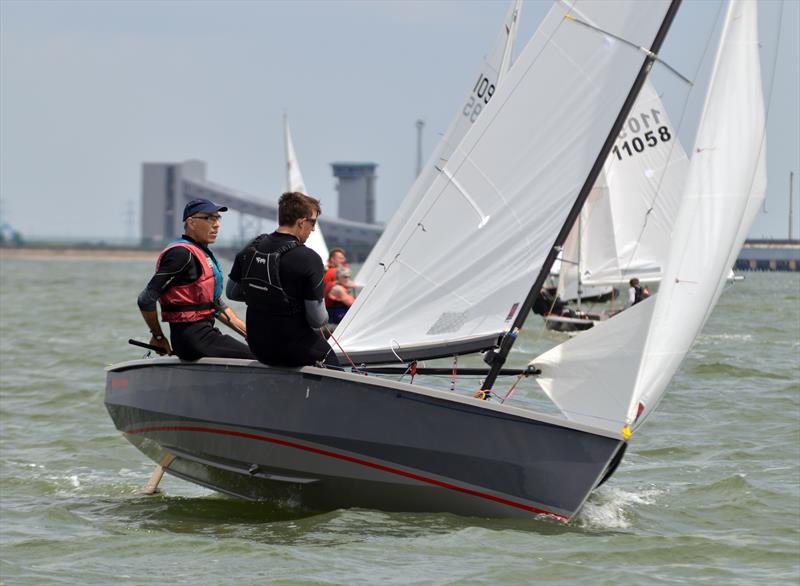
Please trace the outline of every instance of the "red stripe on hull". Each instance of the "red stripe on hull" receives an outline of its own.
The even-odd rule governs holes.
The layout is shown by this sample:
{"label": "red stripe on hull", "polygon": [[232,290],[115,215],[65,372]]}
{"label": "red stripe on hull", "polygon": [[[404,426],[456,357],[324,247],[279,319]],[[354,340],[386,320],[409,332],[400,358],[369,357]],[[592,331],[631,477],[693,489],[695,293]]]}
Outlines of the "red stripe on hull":
{"label": "red stripe on hull", "polygon": [[161,426],[159,427],[148,427],[131,430],[124,433],[137,435],[150,432],[173,431],[185,431],[216,434],[243,438],[266,442],[297,449],[361,465],[411,479],[496,502],[505,505],[528,511],[537,515],[546,515],[562,521],[568,521],[569,517],[492,495],[484,493],[420,475],[353,457],[303,445],[288,441],[249,433],[221,429],[192,426]]}

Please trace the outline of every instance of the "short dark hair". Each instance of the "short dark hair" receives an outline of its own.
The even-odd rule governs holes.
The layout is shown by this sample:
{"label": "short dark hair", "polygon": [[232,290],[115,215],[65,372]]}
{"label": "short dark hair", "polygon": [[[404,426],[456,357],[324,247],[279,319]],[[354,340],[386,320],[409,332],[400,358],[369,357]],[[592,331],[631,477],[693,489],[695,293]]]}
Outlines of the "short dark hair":
{"label": "short dark hair", "polygon": [[318,217],[321,213],[320,202],[316,199],[300,192],[285,192],[280,198],[278,204],[278,223],[282,226],[293,226],[300,219],[310,217],[312,213],[316,211]]}
{"label": "short dark hair", "polygon": [[333,248],[329,250],[329,255],[328,260],[331,260],[333,257],[337,252],[343,254],[341,255],[345,255],[345,253],[344,249],[340,248]]}

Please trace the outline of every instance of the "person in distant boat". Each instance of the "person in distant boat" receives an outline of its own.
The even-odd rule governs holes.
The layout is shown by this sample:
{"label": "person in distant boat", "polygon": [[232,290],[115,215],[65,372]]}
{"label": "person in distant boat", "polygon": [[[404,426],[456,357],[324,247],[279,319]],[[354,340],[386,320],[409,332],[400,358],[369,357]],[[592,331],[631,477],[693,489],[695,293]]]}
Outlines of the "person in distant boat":
{"label": "person in distant boat", "polygon": [[[318,200],[299,192],[287,192],[280,197],[278,207],[278,229],[270,234],[261,234],[243,248],[237,255],[229,275],[227,294],[230,299],[245,301],[248,308],[247,315],[248,343],[252,351],[260,361],[270,365],[294,367],[314,364],[325,359],[331,350],[320,329],[329,321],[324,302],[323,264],[319,254],[303,245],[314,229],[321,210]],[[328,360],[335,363],[335,355],[331,353]]]}
{"label": "person in distant boat", "polygon": [[544,316],[549,314],[558,315],[562,315],[565,308],[563,301],[554,293],[552,293],[545,288],[542,288],[534,301],[532,309],[533,313]]}
{"label": "person in distant boat", "polygon": [[349,267],[345,266],[339,266],[336,271],[336,282],[326,283],[324,299],[329,318],[330,324],[337,324],[341,322],[350,306],[355,302],[355,298],[352,294],[352,289],[355,288],[355,283],[350,280],[351,273]]}
{"label": "person in distant boat", "polygon": [[326,269],[324,277],[324,283],[327,284],[336,282],[337,269],[340,267],[349,267],[344,250],[340,248],[334,248],[329,251],[329,257],[326,265]]}
{"label": "person in distant boat", "polygon": [[[166,247],[157,260],[156,272],[138,298],[138,306],[152,335],[150,344],[162,348],[165,354],[175,353],[184,360],[194,360],[204,357],[217,357],[255,359],[246,344],[220,332],[214,325],[216,316],[236,330],[246,335],[245,323],[222,300],[223,274],[215,257],[208,246],[216,241],[220,227],[221,215],[228,208],[199,197],[189,202],[183,210],[184,235]],[[170,324],[170,342],[166,340],[158,319],[156,301],[161,304],[161,319]]]}
{"label": "person in distant boat", "polygon": [[640,282],[638,278],[633,278],[629,280],[628,298],[626,307],[630,307],[642,301],[650,295],[648,289],[640,285]]}

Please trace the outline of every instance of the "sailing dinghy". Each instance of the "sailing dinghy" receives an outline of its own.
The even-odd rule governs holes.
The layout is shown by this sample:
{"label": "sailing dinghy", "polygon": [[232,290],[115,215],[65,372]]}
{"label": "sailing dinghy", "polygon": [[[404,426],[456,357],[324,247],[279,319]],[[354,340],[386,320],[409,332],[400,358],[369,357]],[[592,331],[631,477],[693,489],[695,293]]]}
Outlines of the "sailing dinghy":
{"label": "sailing dinghy", "polygon": [[[736,0],[730,4],[659,294],[533,360],[543,389],[561,411],[556,415],[367,374],[362,369],[276,368],[245,360],[157,358],[120,363],[108,368],[105,401],[114,423],[134,445],[155,461],[169,461],[168,473],[224,493],[250,499],[288,497],[314,509],[356,506],[402,511],[445,511],[476,516],[572,518],[595,488],[614,473],[631,437],[654,409],[718,299],[730,265],[759,206],[764,190],[764,129],[754,2]],[[486,351],[482,395],[490,397],[504,362],[641,89],[678,8],[678,2],[590,2],[556,3],[494,94],[386,247],[377,270],[337,331],[338,351],[361,363],[388,363]],[[391,298],[398,282],[407,288],[403,301]]]}
{"label": "sailing dinghy", "polygon": [[648,81],[643,88],[579,217],[572,229],[562,250],[557,295],[562,301],[577,300],[577,306],[568,315],[550,314],[544,316],[547,328],[558,331],[584,330],[616,314],[619,310],[591,312],[584,309],[581,302],[594,295],[621,285],[625,290],[630,279],[636,277],[643,283],[658,283],[669,249],[671,236],[688,170],[688,158],[678,138],[677,131],[653,85]]}

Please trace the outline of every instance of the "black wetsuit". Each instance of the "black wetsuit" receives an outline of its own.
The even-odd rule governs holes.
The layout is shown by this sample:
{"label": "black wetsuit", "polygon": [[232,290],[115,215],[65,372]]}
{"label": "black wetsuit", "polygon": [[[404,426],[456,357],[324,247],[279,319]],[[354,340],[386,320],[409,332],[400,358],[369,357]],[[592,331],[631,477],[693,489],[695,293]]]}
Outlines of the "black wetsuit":
{"label": "black wetsuit", "polygon": [[[174,353],[184,360],[194,360],[204,357],[240,358],[255,359],[247,345],[221,332],[214,326],[215,318],[211,316],[198,321],[170,323],[170,340]],[[195,282],[202,274],[201,262],[186,247],[176,246],[164,253],[157,271],[139,296],[137,301],[140,311],[156,311],[156,303],[163,292],[172,286],[186,285]],[[213,257],[213,253],[206,247],[185,235],[181,237],[193,243]],[[218,303],[220,311],[224,311],[228,306],[219,298]]]}
{"label": "black wetsuit", "polygon": [[[249,347],[260,361],[272,365],[293,367],[313,364],[326,358],[331,349],[318,330],[309,325],[304,307],[304,300],[322,302],[324,287],[323,281],[324,269],[322,261],[317,253],[301,244],[284,253],[280,258],[279,270],[280,282],[285,292],[296,304],[296,310],[290,314],[277,312],[257,305],[247,298],[247,287],[241,287],[248,306],[246,321]],[[262,236],[256,239],[258,251],[264,253],[274,252],[298,238],[292,235],[275,232],[266,237]],[[231,282],[241,285],[253,255],[251,242],[237,255],[229,275]]]}

